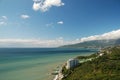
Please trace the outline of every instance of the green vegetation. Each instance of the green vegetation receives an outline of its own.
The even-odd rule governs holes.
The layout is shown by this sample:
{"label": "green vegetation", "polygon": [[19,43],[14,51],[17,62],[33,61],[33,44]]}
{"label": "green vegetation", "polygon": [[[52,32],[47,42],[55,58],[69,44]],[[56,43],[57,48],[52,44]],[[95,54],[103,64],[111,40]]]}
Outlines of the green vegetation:
{"label": "green vegetation", "polygon": [[[82,59],[95,58],[91,61],[88,61],[80,64],[75,68],[70,70],[66,70],[64,67],[63,72],[63,73],[65,77],[64,76],[63,80],[120,80],[120,47],[118,46],[116,47],[108,48],[104,49],[96,54],[90,55],[92,56],[82,57],[84,56],[80,57],[76,57],[81,60]],[[102,53],[104,54],[102,56],[98,56]]]}

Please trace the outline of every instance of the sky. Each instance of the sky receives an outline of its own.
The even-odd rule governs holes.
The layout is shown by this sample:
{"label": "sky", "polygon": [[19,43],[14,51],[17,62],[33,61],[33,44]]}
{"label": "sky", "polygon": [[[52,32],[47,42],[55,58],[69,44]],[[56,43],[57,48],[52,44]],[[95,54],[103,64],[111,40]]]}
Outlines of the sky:
{"label": "sky", "polygon": [[120,0],[11,0],[0,0],[0,47],[54,47],[63,45],[68,44],[72,44],[87,41],[93,40],[108,39],[120,38]]}

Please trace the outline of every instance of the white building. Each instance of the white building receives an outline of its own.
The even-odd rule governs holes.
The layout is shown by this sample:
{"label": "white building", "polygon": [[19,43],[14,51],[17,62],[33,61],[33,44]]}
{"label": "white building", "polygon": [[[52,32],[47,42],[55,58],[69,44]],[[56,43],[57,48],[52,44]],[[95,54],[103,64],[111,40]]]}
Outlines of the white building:
{"label": "white building", "polygon": [[66,69],[74,68],[74,67],[78,65],[79,61],[76,59],[69,59],[67,62]]}
{"label": "white building", "polygon": [[100,53],[99,56],[103,56],[104,53]]}

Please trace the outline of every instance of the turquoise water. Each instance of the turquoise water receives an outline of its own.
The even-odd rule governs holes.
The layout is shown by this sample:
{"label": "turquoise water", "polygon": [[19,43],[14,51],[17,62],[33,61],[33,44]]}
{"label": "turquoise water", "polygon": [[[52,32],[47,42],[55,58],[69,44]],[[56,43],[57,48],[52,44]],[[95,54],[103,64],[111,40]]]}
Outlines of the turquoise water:
{"label": "turquoise water", "polygon": [[52,80],[54,76],[51,75],[52,71],[58,66],[60,66],[68,60],[68,59],[73,58],[79,55],[89,55],[93,53],[94,53],[94,51],[79,49],[66,49],[50,48],[33,48],[34,49],[30,48],[31,49],[23,48],[19,49],[15,48],[13,49],[9,49],[1,48],[0,51],[0,80]]}

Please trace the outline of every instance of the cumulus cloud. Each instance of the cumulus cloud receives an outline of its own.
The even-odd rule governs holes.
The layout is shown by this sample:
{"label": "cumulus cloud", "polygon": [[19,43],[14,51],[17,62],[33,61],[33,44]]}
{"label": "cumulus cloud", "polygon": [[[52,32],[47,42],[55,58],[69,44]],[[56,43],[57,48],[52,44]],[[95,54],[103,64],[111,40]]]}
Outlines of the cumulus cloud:
{"label": "cumulus cloud", "polygon": [[82,37],[84,38],[79,39],[79,42],[91,41],[96,40],[103,40],[116,39],[120,38],[120,29],[116,30],[106,33],[100,35],[96,35],[87,37]]}
{"label": "cumulus cloud", "polygon": [[7,16],[1,16],[0,19],[0,26],[3,26],[7,24],[7,18],[8,20]]}
{"label": "cumulus cloud", "polygon": [[2,21],[1,20],[0,25],[6,25],[7,23]]}
{"label": "cumulus cloud", "polygon": [[59,22],[56,23],[58,24],[63,24],[64,22],[63,21],[59,21]]}
{"label": "cumulus cloud", "polygon": [[3,19],[7,20],[8,19],[7,16],[2,16]]}
{"label": "cumulus cloud", "polygon": [[48,11],[51,7],[56,6],[56,7],[63,6],[65,4],[61,1],[63,0],[32,0],[34,1],[33,6],[33,10],[38,11],[39,10],[43,12],[44,12]]}
{"label": "cumulus cloud", "polygon": [[28,15],[22,14],[20,17],[23,19],[27,19],[31,17]]}

